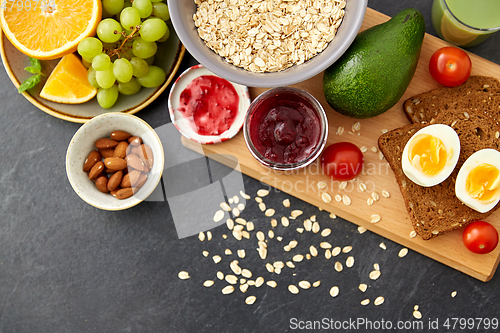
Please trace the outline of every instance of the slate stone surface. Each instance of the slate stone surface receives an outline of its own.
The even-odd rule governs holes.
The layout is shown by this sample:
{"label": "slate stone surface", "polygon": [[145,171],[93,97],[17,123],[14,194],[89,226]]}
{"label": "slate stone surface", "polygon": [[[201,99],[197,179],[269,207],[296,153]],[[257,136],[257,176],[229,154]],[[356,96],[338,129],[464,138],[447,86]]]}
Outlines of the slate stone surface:
{"label": "slate stone surface", "polygon": [[[265,201],[268,206],[281,210],[283,199],[289,198],[293,207],[304,211],[305,216],[316,215],[322,226],[332,228],[330,243],[341,246],[352,245],[354,251],[326,261],[321,250],[318,258],[296,264],[295,271],[285,267],[280,275],[269,275],[257,254],[255,240],[240,243],[230,237],[225,241],[221,235],[229,231],[224,227],[213,229],[213,241],[200,243],[196,235],[179,241],[167,202],[145,202],[127,211],[107,212],[90,207],[74,193],[66,177],[64,164],[67,145],[80,125],[59,120],[37,109],[16,92],[5,71],[0,70],[0,136],[2,141],[0,168],[0,333],[29,332],[278,332],[300,331],[297,326],[315,320],[331,331],[387,331],[387,321],[391,321],[394,332],[398,321],[416,321],[412,316],[414,306],[419,305],[424,329],[407,331],[429,331],[429,321],[439,320],[439,331],[462,331],[458,322],[454,330],[442,327],[447,318],[500,318],[500,279],[498,272],[489,283],[484,283],[412,251],[403,260],[397,256],[401,246],[370,232],[360,235],[355,225],[341,219],[331,220],[325,212],[274,189]],[[230,273],[228,262],[237,259],[236,251],[244,247],[248,256],[240,260],[240,267],[252,269],[254,279],[258,276],[278,281],[278,287],[273,289],[265,285],[259,288],[251,287],[245,295],[236,290],[231,296],[220,293],[226,283],[216,278],[216,271]],[[292,253],[305,252],[311,243],[319,244],[321,237],[317,234],[298,234],[294,228],[285,229],[280,226],[275,231],[284,238],[282,243],[271,239],[268,261],[285,259],[282,248],[289,240],[296,239],[300,244]],[[426,20],[428,33],[435,34],[430,22],[431,1],[370,0],[368,6],[392,16],[410,6],[421,10]],[[155,128],[169,123],[166,92],[149,107],[137,114]],[[470,51],[500,64],[500,33]],[[257,230],[268,230],[268,222],[264,221],[256,202],[250,199],[242,215],[249,221],[254,221]],[[292,295],[285,287],[302,279],[313,282],[321,279],[321,286]],[[332,268],[335,261],[344,262],[349,254],[355,257],[355,266],[338,273]],[[245,191],[253,194],[264,185],[244,175]],[[380,264],[382,275],[376,282],[367,278],[374,262]],[[196,63],[188,54],[179,72]],[[191,279],[183,281],[177,278],[180,270],[189,271]],[[340,293],[335,299],[328,295],[333,285],[339,286]],[[378,307],[372,303],[377,296],[385,296],[385,302]],[[250,307],[244,301],[250,294],[258,298]],[[213,287],[205,288],[202,284],[207,279],[216,280]],[[363,294],[358,288],[359,283],[369,284],[368,290]],[[216,265],[211,258],[215,254],[222,256],[222,262]],[[493,331],[480,326],[466,332]],[[368,306],[359,305],[364,298],[372,300]],[[223,255],[226,248],[232,249],[233,256]],[[209,258],[202,257],[202,250],[210,251]],[[205,216],[211,220],[216,207]],[[387,251],[378,247],[381,242],[385,243]],[[373,324],[350,325],[368,321]],[[458,292],[454,299],[449,295],[454,291]],[[341,325],[335,328],[330,319]]]}

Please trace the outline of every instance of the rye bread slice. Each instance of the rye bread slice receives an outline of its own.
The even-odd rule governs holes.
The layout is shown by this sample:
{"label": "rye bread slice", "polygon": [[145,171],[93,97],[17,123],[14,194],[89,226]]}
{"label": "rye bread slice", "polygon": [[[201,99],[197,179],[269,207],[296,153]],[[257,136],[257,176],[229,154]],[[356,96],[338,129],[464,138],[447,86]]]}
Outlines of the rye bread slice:
{"label": "rye bread slice", "polygon": [[499,149],[500,143],[499,135],[500,127],[497,123],[492,123],[489,116],[481,113],[473,113],[466,117],[463,110],[449,110],[441,112],[432,122],[449,125],[454,128],[460,138],[461,148],[459,160],[454,170],[448,179],[434,187],[422,187],[412,182],[403,172],[401,162],[403,149],[413,134],[422,128],[431,125],[421,123],[411,124],[384,134],[379,137],[378,144],[395,175],[405,202],[406,207],[415,230],[422,238],[426,240],[466,225],[473,221],[483,219],[492,214],[500,205],[486,213],[480,213],[464,205],[455,195],[455,180],[459,170],[468,157],[478,150],[488,148]]}
{"label": "rye bread slice", "polygon": [[496,120],[500,120],[500,81],[493,77],[477,76],[471,76],[465,83],[457,87],[436,89],[411,97],[403,103],[404,112],[408,119],[413,123],[428,123],[440,113],[445,110],[456,109],[460,109],[469,113],[478,112],[487,114]]}

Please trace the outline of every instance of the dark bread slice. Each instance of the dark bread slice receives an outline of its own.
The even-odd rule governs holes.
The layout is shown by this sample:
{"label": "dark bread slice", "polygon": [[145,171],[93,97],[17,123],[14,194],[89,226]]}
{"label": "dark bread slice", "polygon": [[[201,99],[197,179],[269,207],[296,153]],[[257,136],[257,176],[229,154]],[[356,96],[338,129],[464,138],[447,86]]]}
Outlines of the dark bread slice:
{"label": "dark bread slice", "polygon": [[472,76],[463,84],[456,87],[435,89],[412,97],[405,101],[403,105],[405,115],[413,123],[428,123],[440,113],[445,110],[456,109],[460,109],[469,113],[476,112],[486,113],[496,120],[500,120],[500,81],[493,77],[477,76]]}
{"label": "dark bread slice", "polygon": [[448,110],[440,113],[432,122],[449,125],[456,131],[460,139],[461,149],[458,163],[451,175],[444,182],[432,187],[423,187],[414,183],[403,173],[401,161],[403,149],[413,134],[422,128],[431,125],[421,123],[411,124],[386,133],[379,137],[378,144],[395,175],[405,202],[406,208],[410,216],[414,229],[422,238],[426,240],[461,227],[473,221],[485,218],[493,213],[500,205],[486,213],[482,214],[464,205],[455,195],[455,180],[459,170],[467,158],[477,151],[486,148],[500,149],[500,139],[498,139],[500,128],[497,123],[493,123],[488,115],[473,113],[467,117],[462,110]]}

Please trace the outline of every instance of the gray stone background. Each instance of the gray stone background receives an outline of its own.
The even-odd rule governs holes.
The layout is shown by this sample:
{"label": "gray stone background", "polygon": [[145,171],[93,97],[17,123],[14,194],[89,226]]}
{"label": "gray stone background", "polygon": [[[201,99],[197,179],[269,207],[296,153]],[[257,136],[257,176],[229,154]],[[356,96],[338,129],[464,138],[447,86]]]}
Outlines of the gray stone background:
{"label": "gray stone background", "polygon": [[[439,319],[440,326],[448,318],[499,318],[500,279],[497,273],[490,282],[484,283],[412,251],[402,260],[397,255],[402,246],[370,232],[360,235],[355,225],[341,219],[332,221],[325,212],[279,191],[274,191],[265,199],[269,207],[281,207],[282,199],[289,198],[293,207],[304,211],[305,216],[316,215],[321,224],[332,229],[331,242],[339,246],[352,245],[356,262],[353,268],[338,273],[333,270],[333,260],[311,260],[297,265],[295,277],[287,267],[282,274],[271,276],[279,283],[276,289],[263,286],[244,295],[238,291],[228,296],[219,292],[225,284],[218,280],[213,288],[203,288],[203,281],[214,278],[218,270],[229,273],[228,263],[236,257],[236,249],[245,248],[248,256],[240,260],[241,266],[253,268],[254,276],[270,277],[259,259],[253,242],[238,242],[230,237],[226,241],[220,236],[228,230],[224,227],[213,229],[214,240],[201,243],[196,236],[179,240],[167,202],[145,202],[129,210],[118,212],[101,211],[86,204],[72,190],[65,173],[65,156],[68,143],[80,125],[57,119],[37,109],[15,90],[4,70],[0,70],[0,137],[2,141],[0,171],[0,332],[280,332],[293,331],[290,320],[320,320],[324,318],[345,321],[363,318],[372,321],[411,321],[414,306],[419,305],[426,332],[430,320]],[[430,23],[431,1],[370,0],[368,6],[391,16],[408,7],[420,9],[426,20],[426,32],[436,34]],[[149,107],[137,114],[155,128],[168,123],[167,97],[165,93]],[[500,64],[500,33],[469,51]],[[300,248],[320,240],[311,234],[298,235],[294,228],[278,229],[285,239],[297,238]],[[321,286],[292,296],[285,287],[300,280],[322,281]],[[246,219],[254,221],[257,229],[264,225],[262,214],[254,201],[250,200],[243,214]],[[264,185],[244,175],[245,192],[253,194]],[[376,282],[366,279],[375,262],[381,265],[382,275]],[[275,243],[267,258],[282,259],[282,245]],[[187,53],[178,74],[196,62]],[[340,286],[340,294],[335,299],[328,295],[332,285]],[[189,271],[191,279],[180,281],[176,275],[182,270]],[[249,307],[244,301],[250,293],[258,297],[256,303]],[[215,254],[221,255],[224,261],[216,266],[210,257]],[[378,296],[386,297],[383,305],[374,307],[373,300]],[[361,281],[370,285],[365,294],[357,289]],[[369,306],[361,306],[360,301],[367,298],[372,301]],[[229,258],[223,254],[227,247],[234,252]],[[458,323],[455,330],[440,327],[439,331],[460,331]],[[202,256],[202,250],[210,251],[209,259]],[[210,220],[217,207],[206,213]],[[385,251],[378,246],[382,241],[388,246]],[[456,290],[458,295],[453,299],[449,294]],[[465,331],[484,331],[477,328]],[[345,260],[345,254],[338,257]]]}

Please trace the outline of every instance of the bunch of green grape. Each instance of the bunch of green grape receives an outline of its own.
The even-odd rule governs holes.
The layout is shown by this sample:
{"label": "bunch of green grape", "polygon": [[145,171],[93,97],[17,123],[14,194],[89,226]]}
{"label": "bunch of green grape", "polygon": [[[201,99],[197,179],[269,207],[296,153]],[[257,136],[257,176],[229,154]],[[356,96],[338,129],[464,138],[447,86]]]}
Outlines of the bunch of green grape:
{"label": "bunch of green grape", "polygon": [[84,65],[88,68],[88,80],[91,85],[98,88],[97,99],[100,106],[104,108],[111,108],[116,102],[120,93],[124,95],[133,95],[140,91],[141,87],[152,88],[160,86],[166,80],[166,73],[162,68],[153,65],[158,46],[157,43],[166,41],[170,33],[166,22],[170,17],[167,5],[160,0],[103,0],[103,19],[97,27],[97,36],[83,39],[78,46],[78,52],[82,57]]}

